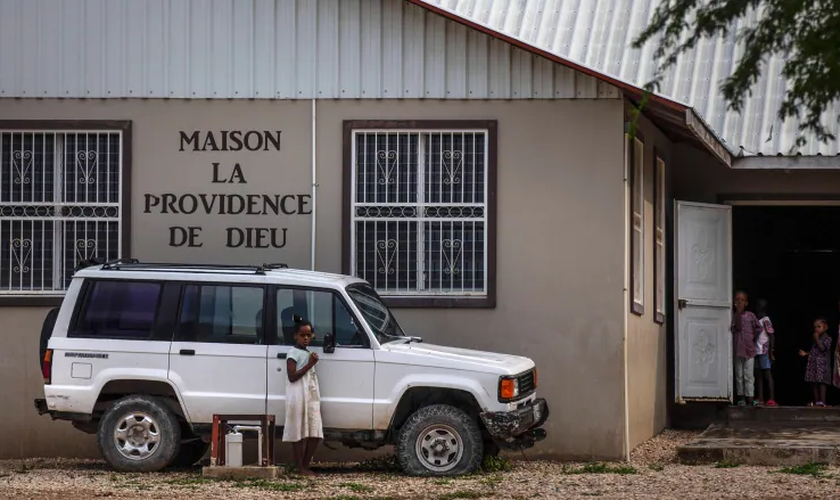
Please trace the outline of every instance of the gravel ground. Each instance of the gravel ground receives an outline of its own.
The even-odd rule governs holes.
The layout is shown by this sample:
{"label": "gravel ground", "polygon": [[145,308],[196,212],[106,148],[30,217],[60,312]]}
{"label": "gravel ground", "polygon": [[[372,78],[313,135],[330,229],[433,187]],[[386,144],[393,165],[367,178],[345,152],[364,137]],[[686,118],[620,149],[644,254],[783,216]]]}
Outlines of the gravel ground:
{"label": "gravel ground", "polygon": [[260,499],[264,498],[315,499],[394,499],[407,500],[426,499],[443,500],[491,498],[521,500],[537,498],[670,499],[809,499],[836,496],[840,482],[840,468],[805,469],[781,473],[778,468],[709,466],[684,466],[676,464],[675,446],[694,437],[695,433],[667,431],[638,448],[632,455],[630,463],[588,464],[568,464],[516,461],[509,472],[487,473],[452,480],[408,478],[391,472],[382,463],[323,465],[315,470],[321,474],[312,481],[289,477],[274,481],[226,482],[203,480],[199,469],[144,475],[114,473],[98,461],[42,459],[0,462],[0,499],[79,500],[94,498],[133,499]]}

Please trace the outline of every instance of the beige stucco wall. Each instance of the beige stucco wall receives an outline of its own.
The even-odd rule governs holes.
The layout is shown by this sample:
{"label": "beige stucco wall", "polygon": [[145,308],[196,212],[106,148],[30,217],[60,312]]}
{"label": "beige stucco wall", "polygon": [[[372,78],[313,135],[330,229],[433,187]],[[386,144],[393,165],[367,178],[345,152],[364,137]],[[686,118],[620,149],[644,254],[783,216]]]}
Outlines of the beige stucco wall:
{"label": "beige stucco wall", "polygon": [[666,327],[654,321],[655,304],[654,299],[654,225],[654,169],[656,154],[666,161],[666,184],[668,177],[670,164],[671,143],[662,132],[644,117],[640,117],[638,129],[644,141],[644,303],[644,315],[628,314],[627,352],[627,395],[629,446],[631,450],[665,428],[667,416],[667,398],[666,387],[668,378],[666,358]]}
{"label": "beige stucco wall", "polygon": [[[621,458],[625,447],[623,309],[623,242],[622,101],[495,101],[491,102],[383,101],[319,101],[317,114],[318,168],[317,229],[317,269],[341,271],[342,203],[342,119],[498,119],[497,308],[490,310],[397,310],[397,315],[407,329],[431,342],[521,354],[534,358],[540,368],[540,392],[553,406],[547,427],[550,437],[527,455],[563,458]],[[0,115],[5,119],[128,119],[133,121],[132,256],[145,260],[245,262],[285,261],[301,268],[309,265],[311,215],[233,217],[144,213],[145,193],[261,193],[300,194],[310,192],[311,102],[278,101],[68,101],[0,100]],[[3,380],[0,395],[27,429],[26,435],[12,431],[0,437],[0,456],[59,454],[94,451],[90,439],[44,417],[38,418],[30,401],[41,393],[36,359],[38,334],[45,309],[0,308],[0,325],[14,325],[10,340],[20,352],[2,351]],[[178,130],[282,130],[281,152],[239,153],[179,152]],[[225,227],[234,226],[288,227],[288,244],[280,250],[225,248]],[[202,226],[202,248],[170,248],[169,226]],[[212,162],[228,165],[239,162],[249,184],[212,184]],[[57,435],[74,440],[53,449]]]}

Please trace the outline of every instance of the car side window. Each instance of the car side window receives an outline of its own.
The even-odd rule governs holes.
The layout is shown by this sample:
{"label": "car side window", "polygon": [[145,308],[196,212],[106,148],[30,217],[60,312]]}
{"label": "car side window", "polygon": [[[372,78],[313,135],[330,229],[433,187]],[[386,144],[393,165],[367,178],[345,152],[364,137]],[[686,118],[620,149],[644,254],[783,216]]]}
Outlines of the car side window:
{"label": "car side window", "polygon": [[134,281],[94,281],[88,290],[87,298],[73,330],[67,336],[74,337],[145,340],[151,338],[162,290],[161,283]]}
{"label": "car side window", "polygon": [[262,287],[189,284],[185,286],[181,303],[178,326],[176,332],[176,341],[186,342],[245,344],[260,344],[262,340],[262,332],[264,292]]}
{"label": "car side window", "polygon": [[297,315],[311,322],[315,333],[312,343],[315,346],[322,346],[326,334],[331,333],[335,335],[337,347],[368,347],[367,337],[362,328],[357,326],[356,322],[349,310],[338,294],[330,291],[282,288],[277,290],[277,320],[278,326],[277,343],[283,345],[295,345],[294,337],[295,327],[293,317]]}

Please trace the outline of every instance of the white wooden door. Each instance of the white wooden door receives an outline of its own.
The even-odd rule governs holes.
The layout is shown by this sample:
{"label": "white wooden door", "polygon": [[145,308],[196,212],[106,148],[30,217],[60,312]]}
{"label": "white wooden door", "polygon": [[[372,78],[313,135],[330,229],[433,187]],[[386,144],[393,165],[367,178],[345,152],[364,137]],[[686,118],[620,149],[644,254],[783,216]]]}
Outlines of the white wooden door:
{"label": "white wooden door", "polygon": [[676,339],[676,401],[681,402],[694,400],[717,401],[732,400],[733,359],[732,354],[732,336],[730,331],[732,295],[731,207],[725,206],[676,201],[675,217]]}

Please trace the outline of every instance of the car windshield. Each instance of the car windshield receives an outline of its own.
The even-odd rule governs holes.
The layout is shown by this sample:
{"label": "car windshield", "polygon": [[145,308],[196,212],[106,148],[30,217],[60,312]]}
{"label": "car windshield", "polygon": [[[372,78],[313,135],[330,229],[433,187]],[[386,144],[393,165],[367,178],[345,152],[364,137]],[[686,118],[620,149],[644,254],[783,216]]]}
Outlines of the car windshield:
{"label": "car windshield", "polygon": [[405,334],[388,308],[383,302],[375,290],[368,283],[362,284],[354,284],[347,287],[348,294],[358,308],[373,331],[380,343],[384,343],[406,338]]}

